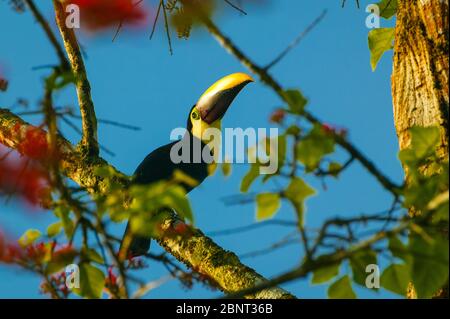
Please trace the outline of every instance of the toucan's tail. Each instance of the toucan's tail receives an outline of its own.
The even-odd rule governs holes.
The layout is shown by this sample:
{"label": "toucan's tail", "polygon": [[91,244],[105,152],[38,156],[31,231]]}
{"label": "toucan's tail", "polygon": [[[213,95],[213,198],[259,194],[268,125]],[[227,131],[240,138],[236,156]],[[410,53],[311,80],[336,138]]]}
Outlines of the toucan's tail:
{"label": "toucan's tail", "polygon": [[130,224],[128,223],[122,240],[119,252],[119,256],[123,259],[130,257],[136,257],[144,255],[149,251],[151,242],[151,238],[143,236],[136,235],[132,235],[130,229]]}

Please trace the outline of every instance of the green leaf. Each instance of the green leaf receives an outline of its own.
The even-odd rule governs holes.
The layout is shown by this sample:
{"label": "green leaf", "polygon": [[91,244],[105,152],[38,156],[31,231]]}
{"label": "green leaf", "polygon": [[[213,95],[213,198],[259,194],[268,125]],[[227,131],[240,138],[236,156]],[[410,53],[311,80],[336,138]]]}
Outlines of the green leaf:
{"label": "green leaf", "polygon": [[329,165],[328,170],[330,174],[331,175],[336,178],[338,177],[341,171],[342,167],[343,166],[339,163],[335,162],[331,162]]}
{"label": "green leaf", "polygon": [[334,299],[355,299],[356,295],[353,290],[351,284],[349,277],[345,275],[331,285],[328,289],[328,297]]}
{"label": "green leaf", "polygon": [[408,266],[401,264],[393,264],[386,268],[383,272],[380,279],[380,283],[382,287],[388,290],[406,297],[407,290],[410,280],[410,270]]}
{"label": "green leaf", "polygon": [[[264,163],[260,163],[260,169],[261,167],[260,175],[263,175],[262,182],[265,183],[271,178],[278,175],[285,162],[286,158],[287,148],[287,138],[284,134],[278,136],[274,138],[266,138],[266,150],[270,150],[270,153],[266,153],[269,157],[270,162]],[[277,155],[276,157],[271,153],[275,151],[275,147],[270,147],[270,142],[277,138]],[[275,161],[279,161],[276,163],[277,168],[275,172],[272,173],[272,169],[275,165]],[[264,169],[270,165],[271,165],[271,171],[269,172]]]}
{"label": "green leaf", "polygon": [[130,189],[130,194],[133,200],[129,210],[130,212],[139,213],[145,212],[144,215],[153,215],[147,212],[156,212],[162,209],[169,208],[175,210],[178,215],[189,220],[193,223],[194,222],[194,218],[191,207],[184,188],[180,185],[175,185],[169,181],[163,181],[148,185],[133,185]]}
{"label": "green leaf", "polygon": [[[449,219],[449,202],[448,197],[447,200],[443,202],[438,205],[434,214],[433,215],[433,220],[434,222],[438,222],[443,221],[448,223]],[[448,196],[448,190],[447,192],[447,196]]]}
{"label": "green leaf", "polygon": [[62,74],[55,80],[54,87],[55,90],[58,90],[63,88],[69,84],[74,83],[76,82],[76,78],[73,72],[71,71],[67,71]]}
{"label": "green leaf", "polygon": [[408,262],[410,258],[410,254],[407,247],[403,244],[399,238],[395,236],[390,236],[389,241],[388,247],[391,252],[392,255],[401,259],[405,261],[406,262]]}
{"label": "green leaf", "polygon": [[399,155],[401,161],[408,166],[415,165],[417,162],[435,154],[436,148],[440,141],[440,133],[439,128],[435,126],[425,127],[414,126],[408,130],[411,135],[411,144],[409,148],[401,151]]}
{"label": "green leaf", "polygon": [[107,165],[103,165],[105,166],[101,166],[95,169],[94,173],[100,177],[105,178],[109,178],[113,176],[114,174],[115,173],[113,168]]}
{"label": "green leaf", "polygon": [[225,162],[221,165],[222,170],[222,174],[227,177],[230,176],[232,168],[231,165],[231,163]]}
{"label": "green leaf", "polygon": [[150,238],[153,237],[157,237],[160,233],[160,226],[164,221],[168,217],[167,214],[170,210],[164,211],[160,211],[155,215],[143,213],[140,213],[133,217],[129,221],[132,232],[141,236]]}
{"label": "green leaf", "polygon": [[448,271],[449,263],[449,242],[439,234],[435,234],[432,236],[433,240],[429,242],[422,236],[416,234],[410,237],[409,249],[413,257],[411,278],[417,294],[418,298],[429,298],[447,282],[449,273]]}
{"label": "green leaf", "polygon": [[376,29],[372,29],[369,33],[368,39],[369,47],[371,54],[371,62],[372,70],[375,71],[377,65],[383,54],[387,51],[391,50],[393,47],[393,43],[395,35],[395,28],[378,28]]}
{"label": "green leaf", "polygon": [[337,276],[339,273],[340,263],[336,264],[319,268],[313,272],[312,283],[313,284],[321,284],[329,281],[333,278]]}
{"label": "green leaf", "polygon": [[350,257],[350,265],[352,270],[353,276],[353,280],[358,284],[365,287],[366,285],[366,279],[368,275],[366,271],[366,267],[371,264],[377,265],[377,255],[373,250],[369,249],[365,249],[357,252]]}
{"label": "green leaf", "polygon": [[308,101],[307,100],[299,90],[295,89],[291,90],[287,90],[283,93],[289,106],[290,111],[295,114],[301,114],[303,111]]}
{"label": "green leaf", "polygon": [[304,220],[304,215],[305,207],[304,203],[307,198],[315,194],[315,190],[311,187],[302,179],[298,177],[292,178],[290,183],[284,192],[284,196],[291,202],[295,209],[298,216],[299,223],[303,226]]}
{"label": "green leaf", "polygon": [[39,230],[33,229],[28,229],[19,239],[19,244],[23,247],[29,246],[30,245],[36,241],[40,236],[41,238],[41,233]]}
{"label": "green leaf", "polygon": [[45,269],[45,273],[48,275],[61,271],[64,268],[70,264],[72,264],[77,254],[77,250],[69,250],[71,251],[53,253],[50,260],[47,264]]}
{"label": "green leaf", "polygon": [[240,190],[245,193],[248,192],[249,189],[251,185],[257,178],[260,174],[259,169],[259,164],[257,163],[252,163],[250,169],[248,172],[244,177],[241,182]]}
{"label": "green leaf", "polygon": [[52,224],[47,227],[47,236],[50,237],[54,237],[60,233],[62,229],[62,223],[59,221]]}
{"label": "green leaf", "polygon": [[189,175],[178,169],[177,168],[173,174],[173,180],[178,183],[182,183],[194,188],[199,184],[198,180],[197,180]]}
{"label": "green leaf", "polygon": [[79,265],[80,273],[80,288],[74,288],[73,292],[84,298],[101,298],[104,286],[105,280],[105,276],[101,270],[93,266],[88,263],[83,263]]}
{"label": "green leaf", "polygon": [[90,248],[86,251],[87,250],[83,250],[83,253],[90,261],[95,262],[101,264],[105,263],[103,257],[95,250]]}
{"label": "green leaf", "polygon": [[397,0],[383,0],[378,3],[377,4],[380,10],[380,16],[386,19],[390,19],[396,14],[398,5]]}
{"label": "green leaf", "polygon": [[287,144],[287,139],[286,135],[283,134],[278,136],[278,172],[284,164],[286,160]]}
{"label": "green leaf", "polygon": [[263,193],[256,196],[256,219],[259,221],[271,218],[274,216],[279,209],[281,203],[279,194],[273,193]]}
{"label": "green leaf", "polygon": [[419,210],[425,209],[433,199],[438,194],[440,185],[439,177],[435,175],[435,176],[430,177],[420,180],[419,183],[411,183],[404,191],[404,198],[405,196],[404,205],[406,207],[413,207]]}
{"label": "green leaf", "polygon": [[69,238],[72,236],[74,229],[74,222],[71,220],[70,215],[70,210],[66,206],[60,206],[56,207],[54,211],[55,216],[59,218],[60,219],[67,238]]}
{"label": "green leaf", "polygon": [[162,197],[161,207],[169,207],[175,210],[177,214],[193,223],[194,223],[194,217],[189,200],[188,199],[185,190],[180,186],[176,186],[168,189],[166,196]]}
{"label": "green leaf", "polygon": [[286,129],[285,134],[288,135],[296,136],[300,134],[301,133],[301,129],[296,125],[292,125]]}
{"label": "green leaf", "polygon": [[305,165],[307,171],[310,172],[317,168],[321,161],[324,156],[333,152],[335,147],[335,143],[332,137],[324,131],[324,129],[319,125],[315,125],[311,131],[296,145],[296,157],[299,161]]}

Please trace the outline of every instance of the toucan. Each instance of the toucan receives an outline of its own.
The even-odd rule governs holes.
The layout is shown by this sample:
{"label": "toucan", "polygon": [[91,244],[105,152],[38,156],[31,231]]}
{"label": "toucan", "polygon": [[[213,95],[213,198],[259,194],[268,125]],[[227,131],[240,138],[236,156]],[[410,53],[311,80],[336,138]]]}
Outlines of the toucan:
{"label": "toucan", "polygon": [[[183,138],[192,140],[197,139],[201,146],[197,151],[203,152],[205,148],[209,148],[208,143],[203,134],[206,129],[211,128],[221,129],[221,120],[233,101],[242,89],[248,84],[254,81],[251,76],[244,73],[234,73],[220,79],[207,89],[201,96],[196,104],[190,109],[189,116],[187,120],[186,134]],[[159,147],[146,156],[144,160],[138,166],[133,175],[131,185],[145,185],[171,179],[177,169],[178,170],[197,181],[196,186],[200,185],[208,175],[208,165],[203,156],[199,156],[200,160],[175,163],[171,158],[171,148],[180,141],[175,141],[166,145]],[[127,257],[134,257],[143,255],[147,253],[150,247],[151,237],[133,234],[131,232],[130,222],[129,221],[122,240],[121,251],[127,246]],[[179,182],[188,194],[194,187],[192,183]],[[123,239],[126,238],[132,239],[125,246]],[[194,153],[190,155],[191,160],[194,155]],[[190,143],[190,145],[195,145],[195,143]]]}

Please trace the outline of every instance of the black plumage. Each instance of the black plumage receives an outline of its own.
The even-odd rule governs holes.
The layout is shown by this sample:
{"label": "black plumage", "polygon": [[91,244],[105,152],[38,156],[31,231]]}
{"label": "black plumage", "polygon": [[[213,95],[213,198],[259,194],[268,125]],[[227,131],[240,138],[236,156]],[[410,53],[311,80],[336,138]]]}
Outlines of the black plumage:
{"label": "black plumage", "polygon": [[[197,187],[208,175],[208,164],[202,160],[197,163],[193,163],[194,149],[193,145],[196,142],[201,144],[201,150],[208,146],[199,140],[195,141],[196,137],[192,136],[189,130],[183,140],[189,139],[189,143],[191,151],[191,160],[187,163],[174,163],[170,157],[170,153],[173,146],[180,141],[176,141],[160,147],[148,154],[135,170],[132,181],[132,185],[146,185],[173,178],[175,170],[178,170],[197,181]],[[128,249],[128,255],[133,256],[139,256],[145,254],[149,250],[151,241],[150,237],[133,235],[131,242]],[[193,189],[193,186],[183,182],[179,183],[184,189],[187,194]],[[128,222],[126,233],[130,231]]]}

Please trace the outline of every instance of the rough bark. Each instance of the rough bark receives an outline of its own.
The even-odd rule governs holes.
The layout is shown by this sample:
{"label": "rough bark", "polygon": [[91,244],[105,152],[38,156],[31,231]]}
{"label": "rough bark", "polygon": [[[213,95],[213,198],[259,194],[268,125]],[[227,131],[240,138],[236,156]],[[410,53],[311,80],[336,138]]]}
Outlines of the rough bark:
{"label": "rough bark", "polygon": [[448,125],[449,95],[448,82],[449,62],[448,51],[449,47],[448,10],[448,1],[434,0],[401,0],[399,4],[396,29],[394,53],[394,65],[392,79],[392,93],[393,97],[395,126],[397,131],[400,149],[407,148],[411,141],[407,130],[413,126],[431,126],[438,125],[441,129],[441,145],[439,151],[442,158],[448,157]]}
{"label": "rough bark", "polygon": [[[401,150],[409,147],[411,140],[407,130],[414,126],[440,126],[441,140],[438,153],[442,161],[448,161],[448,135],[449,89],[448,85],[449,71],[449,59],[448,55],[449,45],[448,0],[399,0],[398,7],[394,52],[394,61],[392,79],[392,89],[395,125]],[[442,297],[448,297],[448,291],[447,287],[436,294]],[[409,299],[415,297],[414,290],[411,284],[408,294]],[[406,177],[408,180],[408,172],[406,171]]]}
{"label": "rough bark", "polygon": [[[186,225],[189,229],[188,235],[175,237],[171,235],[166,236],[162,235],[157,241],[172,255],[192,269],[202,274],[213,282],[220,289],[226,293],[237,293],[241,291],[250,289],[267,281],[265,278],[252,269],[241,263],[238,257],[233,253],[225,250],[196,228]],[[106,181],[96,174],[97,168],[107,165],[116,171],[118,176],[116,181],[124,187],[128,186],[129,179],[114,168],[101,158],[91,159],[83,155],[85,153],[75,148],[64,138],[58,136],[57,143],[60,159],[60,168],[65,175],[90,192],[104,194],[108,189]],[[27,130],[39,130],[15,115],[8,110],[0,108],[0,143],[15,150],[25,138]],[[282,299],[296,298],[288,292],[278,287],[272,287],[247,295],[247,298]],[[162,228],[170,233],[176,223],[184,223],[174,216],[165,220]]]}

